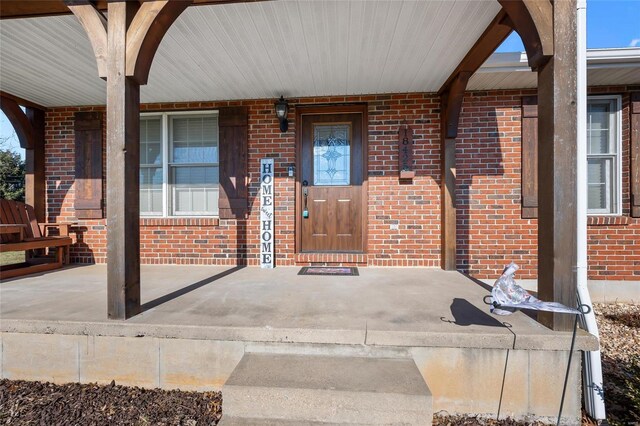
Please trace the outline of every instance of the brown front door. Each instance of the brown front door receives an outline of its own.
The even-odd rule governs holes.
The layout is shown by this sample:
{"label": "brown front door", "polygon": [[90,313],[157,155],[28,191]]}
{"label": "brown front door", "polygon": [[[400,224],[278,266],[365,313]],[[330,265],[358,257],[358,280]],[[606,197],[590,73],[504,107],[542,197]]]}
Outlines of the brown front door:
{"label": "brown front door", "polygon": [[298,187],[299,196],[297,220],[300,233],[300,252],[363,252],[364,244],[364,221],[366,217],[366,204],[364,187],[365,149],[363,124],[365,119],[363,108],[348,108],[333,112],[327,108],[325,113],[316,108],[300,115],[301,122],[300,147],[300,169]]}

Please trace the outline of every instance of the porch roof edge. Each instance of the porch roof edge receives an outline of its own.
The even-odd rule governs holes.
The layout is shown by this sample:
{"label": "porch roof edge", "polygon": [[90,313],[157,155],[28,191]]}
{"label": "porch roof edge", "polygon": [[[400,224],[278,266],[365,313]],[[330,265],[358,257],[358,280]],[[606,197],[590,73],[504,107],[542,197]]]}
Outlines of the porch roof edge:
{"label": "porch roof edge", "polygon": [[[589,68],[596,68],[595,64],[600,66],[596,67],[600,68],[604,65],[617,65],[610,68],[618,67],[622,65],[631,66],[640,66],[640,48],[632,48],[600,48],[587,50],[587,64]],[[528,66],[526,52],[496,52],[490,56],[478,70],[479,73],[503,72],[530,71],[530,67]]]}

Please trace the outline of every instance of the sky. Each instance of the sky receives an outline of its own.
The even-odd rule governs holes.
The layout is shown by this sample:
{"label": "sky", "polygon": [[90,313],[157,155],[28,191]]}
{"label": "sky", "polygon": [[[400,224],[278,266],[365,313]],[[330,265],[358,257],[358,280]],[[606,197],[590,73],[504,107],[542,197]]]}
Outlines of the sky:
{"label": "sky", "polygon": [[[640,47],[640,0],[587,0],[587,48],[605,48]],[[24,159],[24,150],[19,149],[19,144],[14,135],[12,127],[4,115],[0,111],[0,139],[10,138],[9,148],[20,151]],[[501,52],[525,51],[518,35],[514,31],[496,51]]]}
{"label": "sky", "polygon": [[[640,47],[640,0],[587,0],[587,48],[605,48]],[[497,50],[499,52],[507,52],[524,51],[523,45],[518,34],[513,32]]]}

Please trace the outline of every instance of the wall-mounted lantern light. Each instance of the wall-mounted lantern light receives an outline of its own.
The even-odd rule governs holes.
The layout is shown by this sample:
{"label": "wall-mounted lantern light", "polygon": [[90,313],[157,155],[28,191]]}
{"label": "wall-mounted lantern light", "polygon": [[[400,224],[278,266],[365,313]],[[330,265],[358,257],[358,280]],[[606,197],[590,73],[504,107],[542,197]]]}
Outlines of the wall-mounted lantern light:
{"label": "wall-mounted lantern light", "polygon": [[287,101],[281,96],[279,100],[275,103],[275,107],[276,117],[278,118],[280,125],[280,132],[287,132],[288,128],[288,122],[287,118],[288,112],[289,107]]}

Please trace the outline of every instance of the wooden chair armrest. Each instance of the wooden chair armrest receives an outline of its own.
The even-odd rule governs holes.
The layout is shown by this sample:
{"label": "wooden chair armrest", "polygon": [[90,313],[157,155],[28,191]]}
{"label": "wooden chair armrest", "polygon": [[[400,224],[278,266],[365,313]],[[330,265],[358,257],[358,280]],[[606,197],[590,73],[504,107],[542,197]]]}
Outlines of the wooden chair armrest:
{"label": "wooden chair armrest", "polygon": [[59,232],[60,236],[69,236],[69,228],[77,223],[71,222],[62,222],[60,223],[40,223],[38,224],[41,229],[42,234],[45,235],[47,228],[52,228],[56,227],[59,228]]}
{"label": "wooden chair armrest", "polygon": [[25,236],[26,226],[25,224],[0,224],[0,233],[4,236],[6,235],[2,242],[12,242],[17,238],[18,242],[23,240]]}

